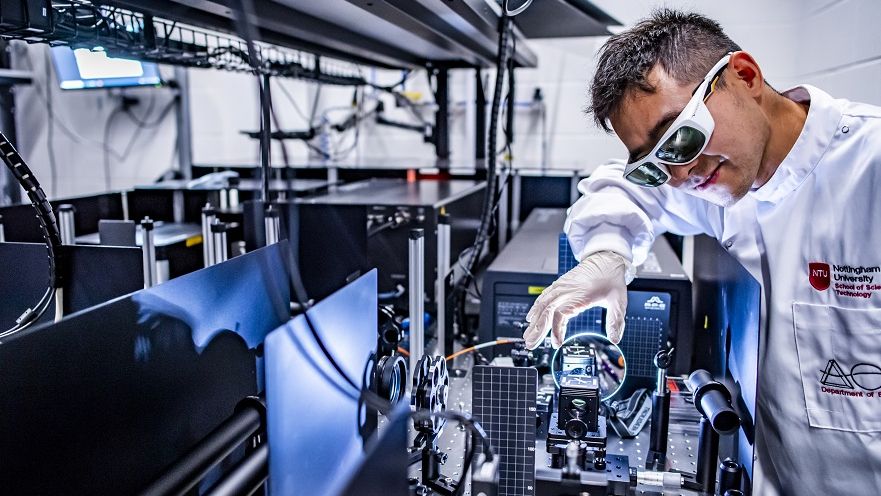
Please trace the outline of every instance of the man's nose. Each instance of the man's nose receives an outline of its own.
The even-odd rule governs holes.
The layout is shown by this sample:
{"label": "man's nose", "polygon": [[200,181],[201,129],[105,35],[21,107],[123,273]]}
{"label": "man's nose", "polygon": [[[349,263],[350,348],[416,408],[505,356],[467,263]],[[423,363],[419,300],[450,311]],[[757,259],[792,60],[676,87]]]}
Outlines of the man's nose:
{"label": "man's nose", "polygon": [[683,184],[688,181],[695,169],[697,169],[702,160],[707,159],[703,154],[691,162],[679,165],[668,165],[667,167],[671,176],[670,182],[675,188]]}

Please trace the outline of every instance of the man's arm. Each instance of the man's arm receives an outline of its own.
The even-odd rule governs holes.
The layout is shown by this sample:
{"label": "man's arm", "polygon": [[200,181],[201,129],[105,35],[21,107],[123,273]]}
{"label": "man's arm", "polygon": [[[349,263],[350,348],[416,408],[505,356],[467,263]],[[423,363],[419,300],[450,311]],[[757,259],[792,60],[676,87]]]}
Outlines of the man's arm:
{"label": "man's arm", "polygon": [[657,236],[668,230],[680,234],[693,234],[720,231],[721,209],[669,187],[642,188],[623,179],[624,163],[617,162],[601,166],[590,177],[578,184],[583,196],[570,208],[564,228],[579,264],[544,290],[527,315],[528,326],[524,334],[527,347],[533,349],[542,342],[549,329],[553,329],[551,343],[556,349],[564,341],[568,320],[591,306],[607,307],[606,332],[612,342],[619,343],[624,331],[624,315],[627,305],[627,285],[633,277],[633,267],[644,262],[651,246]]}
{"label": "man's arm", "polygon": [[712,234],[721,228],[721,209],[702,200],[669,187],[647,188],[633,184],[623,178],[624,162],[614,161],[597,168],[591,176],[578,185],[582,195],[569,210],[564,229],[577,260],[582,260],[590,254],[602,251],[609,251],[619,254],[635,266],[644,262],[656,237],[667,231],[683,235],[706,233]]}

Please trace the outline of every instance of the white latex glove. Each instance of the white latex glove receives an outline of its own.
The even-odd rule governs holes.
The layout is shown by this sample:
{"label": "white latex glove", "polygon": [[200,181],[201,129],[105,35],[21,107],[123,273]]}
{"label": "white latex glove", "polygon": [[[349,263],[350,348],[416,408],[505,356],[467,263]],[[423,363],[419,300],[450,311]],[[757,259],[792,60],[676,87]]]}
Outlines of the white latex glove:
{"label": "white latex glove", "polygon": [[623,335],[627,302],[627,285],[633,278],[634,272],[626,259],[614,252],[604,251],[589,255],[570,271],[561,276],[541,293],[525,318],[529,324],[523,335],[527,349],[535,349],[543,340],[552,327],[551,343],[554,348],[560,348],[565,337],[568,321],[590,307],[600,306],[607,309],[606,334],[613,343],[619,343]]}

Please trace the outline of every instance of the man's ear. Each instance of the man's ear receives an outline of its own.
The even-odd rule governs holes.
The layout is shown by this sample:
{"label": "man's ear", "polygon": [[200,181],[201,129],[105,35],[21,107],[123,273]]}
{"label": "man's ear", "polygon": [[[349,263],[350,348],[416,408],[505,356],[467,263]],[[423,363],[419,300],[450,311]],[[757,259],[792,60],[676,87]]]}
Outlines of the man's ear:
{"label": "man's ear", "polygon": [[[740,82],[752,96],[756,97],[760,96],[764,86],[764,81],[760,67],[752,56],[747,52],[743,51],[733,52],[730,58],[728,66],[729,71],[726,75],[729,79],[726,83],[730,82],[736,84]],[[731,80],[733,75],[737,80]]]}

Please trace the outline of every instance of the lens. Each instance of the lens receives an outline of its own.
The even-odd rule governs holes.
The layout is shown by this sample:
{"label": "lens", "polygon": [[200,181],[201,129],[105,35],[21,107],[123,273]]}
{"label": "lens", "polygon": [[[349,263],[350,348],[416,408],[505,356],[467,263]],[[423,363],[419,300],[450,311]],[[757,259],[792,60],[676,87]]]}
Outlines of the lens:
{"label": "lens", "polygon": [[666,140],[656,153],[656,157],[660,160],[664,162],[676,164],[684,164],[690,162],[696,158],[700,152],[706,139],[704,133],[688,126],[683,126],[676,130],[672,136]]}
{"label": "lens", "polygon": [[570,419],[566,424],[565,428],[565,432],[567,436],[573,439],[582,439],[588,432],[588,427],[582,420],[578,419]]}
{"label": "lens", "polygon": [[669,178],[666,173],[654,164],[648,162],[635,169],[626,176],[628,180],[641,186],[656,187],[665,183]]}

